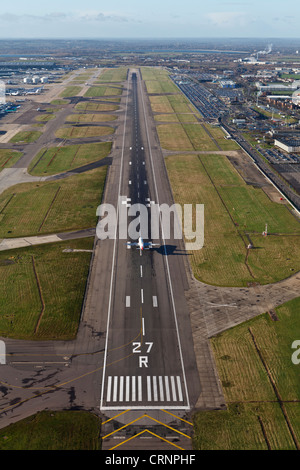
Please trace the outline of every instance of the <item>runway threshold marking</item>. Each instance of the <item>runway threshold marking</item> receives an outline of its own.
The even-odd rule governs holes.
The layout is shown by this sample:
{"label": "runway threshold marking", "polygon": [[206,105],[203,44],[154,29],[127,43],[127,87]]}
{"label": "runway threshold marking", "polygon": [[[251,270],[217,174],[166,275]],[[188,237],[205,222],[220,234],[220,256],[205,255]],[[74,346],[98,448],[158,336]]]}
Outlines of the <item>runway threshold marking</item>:
{"label": "runway threshold marking", "polygon": [[144,413],[144,414],[128,423],[115,430],[108,434],[102,437],[105,439],[116,433],[125,428],[135,423],[141,419],[146,417],[147,418],[156,422],[157,423],[162,425],[167,428],[180,434],[189,439],[191,439],[191,437],[181,431],[178,430],[154,418],[150,416],[146,413]]}
{"label": "runway threshold marking", "polygon": [[136,438],[145,433],[148,433],[159,439],[160,439],[175,447],[180,450],[186,450],[163,437],[158,435],[147,429],[145,429],[139,433],[125,440],[113,447],[108,450],[113,450],[120,446],[124,445],[126,443],[131,440]]}
{"label": "runway threshold marking", "polygon": [[108,376],[106,394],[106,403],[108,407],[111,402],[123,403],[125,395],[125,402],[140,402],[144,401],[151,402],[173,402],[184,402],[180,376],[148,375],[145,379],[141,375],[135,376],[122,376]]}

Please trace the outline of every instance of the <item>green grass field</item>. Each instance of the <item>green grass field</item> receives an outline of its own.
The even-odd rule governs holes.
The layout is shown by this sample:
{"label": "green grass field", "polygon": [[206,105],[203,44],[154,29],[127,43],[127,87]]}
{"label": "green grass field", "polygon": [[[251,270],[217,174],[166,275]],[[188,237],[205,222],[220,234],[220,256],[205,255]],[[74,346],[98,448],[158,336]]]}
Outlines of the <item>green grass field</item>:
{"label": "green grass field", "polygon": [[61,98],[65,98],[77,96],[79,92],[80,92],[82,88],[79,86],[68,86],[61,92],[60,96]]}
{"label": "green grass field", "polygon": [[179,122],[174,124],[161,124],[157,126],[157,130],[160,141],[161,146],[163,149],[177,151],[194,151],[194,148],[188,136],[183,127]]}
{"label": "green grass field", "polygon": [[300,383],[299,366],[292,363],[291,357],[293,350],[291,346],[294,340],[298,339],[297,332],[300,328],[299,312],[300,308],[300,299],[299,297],[275,309],[279,321],[272,321],[267,313],[210,339],[228,409],[224,411],[215,411],[199,412],[194,415],[195,434],[194,439],[194,448],[203,450],[215,449],[230,450],[249,449],[253,450],[268,449],[278,450],[295,449],[295,443],[291,432],[291,428],[299,444],[300,438],[300,413],[299,409],[300,389]]}
{"label": "green grass field", "polygon": [[179,91],[175,84],[169,79],[168,78],[164,80],[145,80],[147,91],[150,94],[156,93],[160,94],[167,93],[178,93]]}
{"label": "green grass field", "polygon": [[59,232],[87,228],[96,226],[96,210],[101,201],[106,175],[107,167],[100,168],[64,179],[39,183],[29,183],[21,184],[11,187],[0,195],[0,238],[16,237]]}
{"label": "green grass field", "polygon": [[82,411],[48,411],[48,410],[29,417],[0,430],[0,450],[38,450],[42,451],[59,450],[84,450],[93,451],[101,449],[101,442],[99,437],[101,426],[101,420],[96,416],[88,412]]}
{"label": "green grass field", "polygon": [[184,96],[184,95],[179,93],[174,95],[165,95],[149,96],[150,101],[153,112],[160,113],[166,113],[187,114],[194,113],[196,116],[201,117],[197,111],[191,104]]}
{"label": "green grass field", "polygon": [[69,103],[69,100],[61,99],[56,99],[50,102],[52,103],[49,103],[56,106],[57,105],[65,105]]}
{"label": "green grass field", "polygon": [[12,143],[28,143],[35,142],[42,134],[42,132],[36,131],[20,131],[22,132],[18,132],[10,141]]}
{"label": "green grass field", "polygon": [[183,122],[190,122],[195,123],[197,122],[197,118],[193,113],[181,114],[170,113],[168,114],[156,114],[154,117],[156,121],[165,122],[176,122],[174,123]]}
{"label": "green grass field", "polygon": [[54,147],[47,149],[43,149],[38,153],[29,166],[28,171],[30,174],[38,176],[47,174],[48,175],[56,174],[77,168],[92,162],[97,161],[109,155],[112,146],[112,142],[103,142],[99,143],[82,144],[59,147]]}
{"label": "green grass field", "polygon": [[[163,116],[169,116],[168,120],[171,122],[175,122],[175,124],[157,124],[157,130],[161,145],[163,149],[177,151],[183,150],[188,151],[208,151],[231,150],[237,150],[238,148],[237,144],[230,140],[225,140],[223,131],[221,129],[209,127],[207,124],[204,128],[200,123],[180,123],[175,121],[175,116],[190,116],[188,115],[181,115],[172,114]],[[210,135],[206,132],[205,127],[209,130]]]}
{"label": "green grass field", "polygon": [[[261,189],[246,184],[224,155],[180,155],[166,157],[166,164],[174,196],[175,202],[182,204],[204,204],[205,224],[205,240],[203,249],[191,252],[190,260],[194,274],[199,280],[211,284],[227,286],[245,286],[252,282],[258,282],[262,284],[274,282],[287,277],[299,270],[300,264],[300,224],[284,205],[277,204],[271,201]],[[268,237],[263,237],[262,233],[267,222],[270,231]],[[248,234],[255,248],[247,251],[249,243]]]}
{"label": "green grass field", "polygon": [[75,107],[75,109],[82,111],[93,111],[97,112],[108,111],[114,111],[119,109],[119,106],[110,104],[93,102],[79,102]]}
{"label": "green grass field", "polygon": [[56,133],[56,137],[63,139],[75,139],[93,137],[98,137],[110,135],[114,133],[114,128],[106,126],[83,126],[77,127],[70,127],[60,128]]}
{"label": "green grass field", "polygon": [[7,149],[0,149],[0,171],[1,171],[5,168],[9,168],[13,166],[20,158],[23,154],[20,152],[15,151]]}
{"label": "green grass field", "polygon": [[88,89],[84,96],[87,97],[93,97],[112,96],[117,96],[122,94],[122,89],[120,88],[107,86],[103,85],[104,86],[93,86]]}
{"label": "green grass field", "polygon": [[35,119],[40,122],[48,122],[50,120],[55,119],[56,116],[55,115],[51,113],[52,114],[42,114],[36,117]]}
{"label": "green grass field", "polygon": [[119,67],[117,68],[113,69],[107,69],[102,72],[97,81],[100,82],[111,82],[109,83],[116,82],[121,82],[126,80],[127,78],[128,67]]}
{"label": "green grass field", "polygon": [[[91,254],[90,252],[75,252],[63,253],[63,250],[69,248],[89,250],[93,249],[93,238],[82,239],[56,243],[0,252],[0,271],[1,275],[0,296],[0,336],[30,340],[68,340],[76,337],[88,273]],[[18,297],[18,302],[14,301]]]}
{"label": "green grass field", "polygon": [[161,114],[170,113],[174,113],[174,110],[169,101],[168,96],[149,96],[149,98],[151,105],[152,111],[156,113],[163,113]]}
{"label": "green grass field", "polygon": [[117,116],[108,114],[96,114],[88,113],[86,114],[74,114],[67,116],[66,121],[66,122],[85,123],[93,123],[106,122],[113,121],[117,119]]}
{"label": "green grass field", "polygon": [[141,67],[142,77],[142,79],[146,81],[149,80],[164,80],[168,79],[168,72],[165,70],[161,68],[157,67],[158,68],[152,67]]}

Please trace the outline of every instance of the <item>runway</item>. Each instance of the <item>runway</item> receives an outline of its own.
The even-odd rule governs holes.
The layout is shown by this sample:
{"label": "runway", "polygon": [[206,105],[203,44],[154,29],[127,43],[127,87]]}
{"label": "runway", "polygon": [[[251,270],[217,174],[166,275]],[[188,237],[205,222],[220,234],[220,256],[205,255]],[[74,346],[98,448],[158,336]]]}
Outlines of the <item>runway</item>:
{"label": "runway", "polygon": [[[118,226],[115,233],[115,240],[98,240],[99,251],[98,255],[99,263],[95,259],[94,268],[98,274],[93,279],[102,280],[97,295],[93,295],[93,286],[89,285],[94,304],[92,308],[101,318],[106,317],[105,336],[105,346],[100,401],[100,410],[105,413],[114,410],[131,409],[152,410],[160,408],[189,411],[200,393],[200,388],[193,347],[189,316],[184,294],[185,282],[185,267],[180,253],[176,254],[176,248],[180,248],[177,240],[171,239],[166,240],[161,230],[159,239],[151,241],[158,244],[158,248],[145,251],[141,254],[135,247],[128,247],[126,239],[118,239],[123,227]],[[163,159],[148,120],[146,103],[139,73],[132,72],[128,79],[129,92],[126,105],[123,136],[119,166],[119,175],[115,175],[114,195],[110,189],[111,204],[121,198],[128,211],[135,204],[145,204],[149,211],[149,227],[151,226],[150,203],[173,205],[172,196],[168,186]],[[128,217],[127,224],[131,221],[133,217]],[[109,259],[104,264],[102,258]]]}

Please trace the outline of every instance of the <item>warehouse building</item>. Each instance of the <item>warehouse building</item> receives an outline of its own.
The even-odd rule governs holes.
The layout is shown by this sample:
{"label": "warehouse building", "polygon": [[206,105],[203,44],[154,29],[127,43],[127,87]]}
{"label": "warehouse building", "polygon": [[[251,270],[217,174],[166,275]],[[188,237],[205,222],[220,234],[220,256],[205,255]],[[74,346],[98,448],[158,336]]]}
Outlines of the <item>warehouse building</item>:
{"label": "warehouse building", "polygon": [[291,92],[295,91],[300,88],[300,80],[295,80],[291,85],[277,84],[262,85],[261,83],[257,82],[256,85],[259,90],[263,93],[264,92],[276,92],[280,91],[284,92],[288,91]]}
{"label": "warehouse building", "polygon": [[295,153],[300,152],[300,135],[293,135],[289,136],[280,136],[275,137],[274,144],[276,146],[280,148],[288,153]]}
{"label": "warehouse building", "polygon": [[236,83],[234,81],[230,80],[220,80],[219,83],[222,89],[223,88],[234,88],[236,87]]}

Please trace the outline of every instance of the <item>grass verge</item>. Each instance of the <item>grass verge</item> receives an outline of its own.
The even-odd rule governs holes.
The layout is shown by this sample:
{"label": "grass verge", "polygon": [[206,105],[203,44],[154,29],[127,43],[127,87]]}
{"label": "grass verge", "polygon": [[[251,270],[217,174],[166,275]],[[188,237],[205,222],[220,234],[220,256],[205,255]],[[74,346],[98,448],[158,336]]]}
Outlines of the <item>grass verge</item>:
{"label": "grass verge", "polygon": [[113,121],[117,119],[117,116],[108,114],[94,114],[91,113],[87,114],[75,114],[69,115],[66,119],[67,122],[84,123],[95,123]]}
{"label": "grass verge", "polygon": [[77,96],[79,92],[80,92],[82,88],[79,86],[67,86],[61,93],[59,96],[62,98],[65,98]]}
{"label": "grass verge", "polygon": [[75,107],[75,109],[82,111],[95,111],[99,112],[108,111],[114,111],[119,109],[119,106],[111,104],[92,102],[79,102]]}
{"label": "grass verge", "polygon": [[39,183],[31,183],[19,184],[8,189],[0,195],[0,215],[1,219],[0,232],[0,238],[17,237],[66,231],[94,227],[97,221],[96,210],[101,201],[107,171],[108,167],[104,166],[85,173],[58,180]]}
{"label": "grass verge", "polygon": [[199,412],[194,415],[195,434],[194,439],[194,449],[205,450],[213,449],[228,450],[256,450],[271,449],[276,450],[297,449],[300,441],[300,414],[299,410],[300,384],[299,366],[292,363],[291,357],[293,350],[291,346],[293,341],[298,338],[296,334],[300,327],[299,313],[300,305],[300,298],[296,298],[276,309],[277,321],[273,321],[268,313],[229,330],[211,339],[212,346],[228,409],[224,411],[215,411]]}
{"label": "grass verge", "polygon": [[12,143],[31,143],[36,141],[42,134],[42,132],[36,131],[21,131],[23,132],[19,132],[9,141]]}
{"label": "grass verge", "polygon": [[103,142],[99,143],[82,144],[59,147],[54,147],[47,149],[43,149],[39,152],[31,163],[28,170],[29,173],[36,176],[43,175],[51,175],[78,168],[89,163],[97,161],[104,158],[109,155],[112,146],[112,142]]}
{"label": "grass verge", "polygon": [[80,126],[78,127],[72,126],[70,127],[60,128],[56,133],[56,137],[63,139],[85,138],[94,137],[98,137],[110,135],[114,133],[114,129],[112,127],[104,126]]}
{"label": "grass verge", "polygon": [[13,166],[20,158],[22,155],[22,153],[16,151],[5,149],[0,149],[0,171],[1,171],[5,168],[9,168]]}
{"label": "grass verge", "polygon": [[[246,184],[225,156],[221,155],[174,155],[166,158],[166,164],[175,201],[180,204],[204,204],[205,225],[204,230],[204,245],[202,249],[190,252],[190,260],[193,271],[196,278],[209,284],[228,286],[246,286],[254,282],[264,284],[275,282],[287,277],[299,270],[300,264],[300,229],[298,220],[290,213],[286,206],[271,201],[266,195],[263,190]],[[266,237],[261,236],[266,223],[270,234]],[[252,250],[247,248],[250,242],[253,246]]]}
{"label": "grass verge", "polygon": [[100,434],[101,420],[96,416],[90,413],[82,411],[43,411],[0,430],[0,450],[101,450]]}
{"label": "grass verge", "polygon": [[[33,340],[70,340],[76,337],[89,268],[91,252],[70,252],[64,253],[63,250],[71,248],[81,250],[91,250],[93,246],[93,238],[87,238],[25,248],[0,252],[0,271],[1,275],[0,298],[0,336],[18,339]],[[14,301],[18,297],[18,302]]]}
{"label": "grass verge", "polygon": [[93,97],[112,96],[117,96],[122,94],[122,90],[121,88],[105,86],[101,86],[93,86],[88,89],[84,96],[87,97]]}

